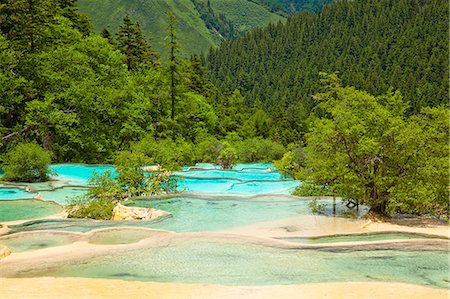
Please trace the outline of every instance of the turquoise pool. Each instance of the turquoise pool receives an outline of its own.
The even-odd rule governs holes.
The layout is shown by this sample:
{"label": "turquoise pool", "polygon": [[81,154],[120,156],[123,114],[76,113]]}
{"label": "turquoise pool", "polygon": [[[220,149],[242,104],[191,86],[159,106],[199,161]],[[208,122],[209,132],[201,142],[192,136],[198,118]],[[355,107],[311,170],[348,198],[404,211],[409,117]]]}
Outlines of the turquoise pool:
{"label": "turquoise pool", "polygon": [[197,232],[228,229],[260,222],[271,221],[301,215],[306,215],[310,213],[306,201],[302,201],[289,197],[279,197],[238,198],[222,198],[212,197],[208,198],[184,197],[156,200],[137,200],[128,204],[129,206],[144,207],[150,207],[167,211],[172,213],[173,217],[168,217],[151,222],[145,221],[122,221],[118,222],[85,220],[47,220],[28,222],[23,224],[9,227],[15,232],[35,230],[53,230],[86,232],[94,229],[112,226],[138,226],[182,232]]}
{"label": "turquoise pool", "polygon": [[[272,164],[265,163],[253,164],[239,164],[232,170],[223,170],[217,169],[218,167],[211,164],[202,163],[194,167],[205,169],[203,170],[188,170],[192,167],[185,167],[184,171],[173,172],[180,178],[179,186],[179,190],[182,191],[222,196],[226,194],[231,195],[246,195],[248,196],[260,194],[289,194],[300,183],[289,178],[285,177],[274,168]],[[27,184],[24,183],[14,187],[4,185],[0,186],[0,200],[11,200],[33,198],[39,192],[42,196],[43,200],[55,202],[62,205],[66,205],[70,200],[78,196],[85,194],[89,179],[94,173],[103,173],[106,171],[114,171],[114,167],[106,165],[60,164],[51,165],[51,169],[55,174],[50,182]],[[32,192],[25,192],[25,186],[31,186]]]}
{"label": "turquoise pool", "polygon": [[78,185],[80,184],[85,185],[88,183],[89,178],[93,176],[94,173],[103,173],[108,170],[112,172],[116,169],[112,166],[104,165],[95,165],[73,164],[54,164],[49,168],[57,174],[52,178],[59,180],[66,180],[73,184]]}
{"label": "turquoise pool", "polygon": [[191,178],[208,179],[234,179],[240,181],[253,181],[262,180],[266,181],[273,180],[277,181],[282,180],[289,180],[289,178],[283,177],[280,172],[274,171],[268,171],[264,170],[260,171],[256,170],[247,171],[241,170],[242,171],[228,170],[199,170],[195,171],[184,171],[174,172],[174,174],[183,177]]}
{"label": "turquoise pool", "polygon": [[30,199],[25,200],[0,201],[0,222],[12,221],[16,220],[40,218],[52,215],[58,213],[62,212],[62,207],[58,205],[51,202],[47,202],[36,200]]}
{"label": "turquoise pool", "polygon": [[81,235],[65,233],[57,232],[39,232],[37,233],[16,234],[8,236],[0,237],[0,244],[7,246],[13,253],[40,249],[57,246],[66,245],[72,243],[81,239]]}
{"label": "turquoise pool", "polygon": [[100,256],[64,262],[64,267],[57,263],[45,263],[45,267],[27,266],[20,266],[16,269],[5,269],[6,277],[63,276],[87,277],[166,282],[195,283],[208,283],[238,285],[257,285],[290,284],[324,282],[372,281],[401,282],[444,288],[449,288],[448,277],[449,270],[448,253],[444,251],[393,251],[389,250],[365,251],[347,251],[343,253],[315,250],[283,249],[249,243],[240,243],[218,239],[203,238],[175,239],[157,246],[153,246],[122,252],[111,252]]}
{"label": "turquoise pool", "polygon": [[39,192],[44,200],[47,201],[52,201],[57,203],[61,205],[66,205],[70,203],[70,201],[78,197],[80,197],[86,194],[89,188],[85,187],[62,187],[60,188],[49,191],[43,191]]}
{"label": "turquoise pool", "polygon": [[155,228],[180,232],[196,232],[228,229],[260,222],[272,221],[280,219],[309,214],[309,209],[307,205],[307,201],[294,200],[287,197],[279,199],[268,198],[256,200],[248,199],[243,200],[238,198],[232,199],[223,199],[213,197],[209,199],[199,199],[191,197],[183,197],[154,201],[146,200],[136,200],[129,204],[129,206],[144,207],[151,207],[167,211],[175,216],[154,224],[152,227]]}
{"label": "turquoise pool", "polygon": [[140,228],[117,228],[97,231],[93,233],[89,238],[89,243],[94,244],[103,245],[128,244],[138,242],[144,239],[152,237],[161,233],[162,232],[156,231],[148,230]]}
{"label": "turquoise pool", "polygon": [[30,199],[37,195],[35,193],[25,191],[25,188],[13,187],[0,187],[0,201],[6,200],[25,199]]}

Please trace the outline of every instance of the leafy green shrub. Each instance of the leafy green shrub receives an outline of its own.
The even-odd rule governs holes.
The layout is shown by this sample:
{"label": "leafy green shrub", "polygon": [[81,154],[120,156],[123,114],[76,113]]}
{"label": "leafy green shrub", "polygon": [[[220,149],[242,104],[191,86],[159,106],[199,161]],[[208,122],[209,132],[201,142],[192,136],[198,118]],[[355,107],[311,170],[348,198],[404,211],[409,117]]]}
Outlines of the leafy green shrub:
{"label": "leafy green shrub", "polygon": [[133,147],[133,151],[137,153],[141,153],[148,157],[150,163],[160,164],[163,168],[170,169],[179,169],[183,165],[190,165],[195,164],[196,160],[195,148],[193,143],[182,140],[177,140],[176,142],[169,138],[156,140],[151,136],[149,135],[137,143]]}
{"label": "leafy green shrub", "polygon": [[218,163],[221,167],[223,169],[231,169],[237,158],[237,156],[236,149],[230,146],[229,144],[225,143],[225,146],[221,151],[218,157]]}
{"label": "leafy green shrub", "polygon": [[325,186],[317,185],[307,181],[301,183],[301,185],[296,187],[292,194],[292,195],[297,196],[332,196],[333,194],[332,190],[327,186]]}
{"label": "leafy green shrub", "polygon": [[50,173],[49,167],[51,162],[51,159],[49,153],[35,143],[21,143],[17,145],[6,154],[3,159],[3,167],[5,171],[4,179],[11,181],[34,182],[39,182],[48,180]]}
{"label": "leafy green shrub", "polygon": [[112,218],[113,210],[118,201],[111,198],[105,197],[96,197],[86,196],[84,197],[79,197],[71,202],[66,209],[69,218],[83,218],[96,219],[109,220]]}
{"label": "leafy green shrub", "polygon": [[107,220],[111,219],[113,210],[115,206],[122,198],[122,190],[114,177],[112,172],[108,170],[104,173],[95,173],[89,180],[90,187],[86,195],[78,197],[70,202],[66,209],[69,218],[86,218]]}
{"label": "leafy green shrub", "polygon": [[143,166],[149,163],[149,159],[144,154],[140,153],[133,153],[129,151],[122,151],[117,154],[115,159],[115,163],[117,176],[115,180],[122,192],[131,197],[134,196],[139,196],[147,194],[149,191],[149,183],[147,179],[144,171],[142,167]]}
{"label": "leafy green shrub", "polygon": [[324,214],[326,206],[326,204],[324,203],[320,203],[317,198],[313,198],[312,200],[308,202],[308,206],[313,214]]}
{"label": "leafy green shrub", "polygon": [[146,178],[149,182],[149,190],[148,188],[149,195],[154,195],[164,193],[172,193],[177,191],[179,179],[171,174],[169,171],[162,170],[161,172],[153,172]]}
{"label": "leafy green shrub", "polygon": [[289,151],[285,153],[281,159],[274,162],[275,165],[283,174],[291,176],[299,180],[303,179],[304,175],[305,157],[303,147],[299,145],[291,145]]}
{"label": "leafy green shrub", "polygon": [[283,145],[277,143],[273,141],[259,137],[254,138],[246,139],[245,140],[236,142],[232,145],[237,149],[238,160],[243,163],[260,162],[271,162],[280,159],[286,151]]}
{"label": "leafy green shrub", "polygon": [[217,162],[217,158],[221,151],[224,147],[223,143],[214,137],[209,137],[202,141],[196,145],[196,154],[198,158],[199,161],[210,163],[215,163]]}
{"label": "leafy green shrub", "polygon": [[89,183],[90,187],[87,193],[88,197],[95,197],[108,198],[117,200],[121,199],[123,192],[118,183],[113,173],[109,170],[105,171],[107,172],[102,173],[98,173],[94,172],[94,175],[89,179]]}

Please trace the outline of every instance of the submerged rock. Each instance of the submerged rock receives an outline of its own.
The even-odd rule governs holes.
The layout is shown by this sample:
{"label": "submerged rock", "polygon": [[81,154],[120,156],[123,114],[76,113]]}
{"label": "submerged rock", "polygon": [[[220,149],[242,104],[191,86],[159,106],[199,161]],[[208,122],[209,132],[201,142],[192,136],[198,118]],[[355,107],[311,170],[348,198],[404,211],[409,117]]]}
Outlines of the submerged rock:
{"label": "submerged rock", "polygon": [[8,247],[0,245],[0,260],[10,255],[11,254],[11,250]]}
{"label": "submerged rock", "polygon": [[152,220],[162,216],[170,215],[170,213],[165,211],[153,209],[154,208],[148,208],[128,207],[119,203],[114,207],[113,213],[112,220]]}

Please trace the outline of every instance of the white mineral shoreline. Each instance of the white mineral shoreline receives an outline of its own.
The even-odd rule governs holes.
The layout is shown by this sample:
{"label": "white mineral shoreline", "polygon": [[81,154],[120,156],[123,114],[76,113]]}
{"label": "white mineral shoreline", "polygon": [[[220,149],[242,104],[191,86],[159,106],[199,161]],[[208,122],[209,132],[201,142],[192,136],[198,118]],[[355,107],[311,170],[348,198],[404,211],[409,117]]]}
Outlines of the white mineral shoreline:
{"label": "white mineral shoreline", "polygon": [[2,299],[45,298],[85,299],[114,298],[146,298],[171,299],[192,298],[199,299],[203,298],[264,299],[273,299],[332,298],[361,299],[367,298],[392,299],[402,298],[417,299],[429,298],[438,299],[450,298],[450,290],[432,288],[402,283],[366,282],[324,283],[289,285],[251,286],[231,286],[207,284],[189,284],[148,282],[101,279],[73,278],[60,278],[43,277],[39,278],[0,278],[0,295]]}
{"label": "white mineral shoreline", "polygon": [[266,222],[262,222],[250,225],[219,231],[225,233],[230,233],[249,236],[253,236],[273,238],[300,237],[315,237],[339,234],[354,234],[384,232],[397,232],[423,234],[446,238],[450,238],[450,226],[446,224],[438,224],[428,220],[418,219],[413,220],[404,224],[400,222],[396,223],[359,219],[351,219],[339,217],[333,217],[313,215],[304,215]]}

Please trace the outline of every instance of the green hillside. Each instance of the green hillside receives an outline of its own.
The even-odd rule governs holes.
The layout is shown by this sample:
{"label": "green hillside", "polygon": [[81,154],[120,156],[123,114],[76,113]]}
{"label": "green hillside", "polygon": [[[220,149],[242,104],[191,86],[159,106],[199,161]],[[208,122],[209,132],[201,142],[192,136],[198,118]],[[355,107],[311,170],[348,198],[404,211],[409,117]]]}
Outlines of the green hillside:
{"label": "green hillside", "polygon": [[283,15],[290,15],[296,12],[303,11],[315,12],[319,12],[325,4],[332,2],[332,0],[251,0],[256,3],[261,4],[269,8],[272,12],[276,12]]}
{"label": "green hillside", "polygon": [[[165,31],[168,24],[167,13],[172,12],[177,18],[180,43],[184,54],[207,52],[210,47],[219,44],[223,39],[217,31],[208,29],[196,8],[191,0],[148,0],[144,1],[138,0],[78,0],[79,11],[89,15],[95,31],[100,33],[105,27],[114,34],[120,25],[124,16],[128,14],[133,20],[141,22],[143,30],[151,40],[152,46],[160,52],[164,52],[164,43]],[[272,22],[284,20],[281,16],[271,12],[265,7],[246,0],[215,0],[210,2],[215,14],[222,15],[229,19],[238,31],[246,31],[256,27],[265,26]]]}
{"label": "green hillside", "polygon": [[254,28],[264,26],[270,23],[275,23],[284,20],[284,18],[271,12],[259,4],[257,4],[247,0],[211,0],[211,5],[214,11],[220,14],[222,14],[233,23],[236,29],[241,32],[245,32]]}

